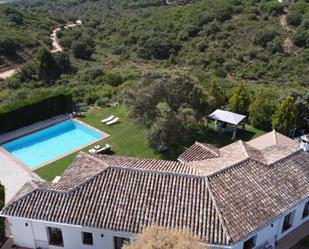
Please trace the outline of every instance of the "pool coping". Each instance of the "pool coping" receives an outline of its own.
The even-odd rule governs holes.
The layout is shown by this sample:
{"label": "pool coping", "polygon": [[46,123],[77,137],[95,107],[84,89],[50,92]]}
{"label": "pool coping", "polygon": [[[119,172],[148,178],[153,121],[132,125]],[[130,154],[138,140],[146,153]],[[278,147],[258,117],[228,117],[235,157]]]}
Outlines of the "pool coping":
{"label": "pool coping", "polygon": [[93,144],[97,143],[106,139],[110,137],[110,135],[109,134],[98,129],[76,118],[71,118],[73,119],[67,119],[54,124],[50,126],[35,130],[30,133],[23,135],[26,136],[32,134],[39,131],[69,120],[72,120],[86,127],[94,130],[98,133],[102,135],[104,137],[95,140],[89,143],[79,147],[64,154],[60,156],[48,161],[33,168],[28,167],[26,164],[19,160],[15,157],[9,152],[2,147],[0,145],[0,151],[4,153],[11,159],[24,169],[28,171],[29,172],[33,172],[36,170],[46,166],[52,163],[70,155],[87,147]]}

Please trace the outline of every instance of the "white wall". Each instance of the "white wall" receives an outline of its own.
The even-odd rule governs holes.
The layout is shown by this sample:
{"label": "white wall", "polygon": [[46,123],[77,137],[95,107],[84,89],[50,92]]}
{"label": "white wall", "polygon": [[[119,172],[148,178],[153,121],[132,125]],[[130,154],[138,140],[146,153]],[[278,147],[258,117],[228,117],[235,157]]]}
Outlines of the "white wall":
{"label": "white wall", "polygon": [[[31,248],[41,247],[43,249],[55,249],[59,248],[72,249],[114,249],[114,236],[128,238],[133,238],[135,234],[129,233],[120,233],[111,231],[87,228],[79,226],[64,225],[64,224],[34,221],[16,218],[8,218],[15,244],[19,246]],[[243,243],[252,236],[257,235],[256,247],[263,245],[266,240],[272,244],[291,232],[301,224],[309,220],[309,216],[302,220],[303,211],[306,201],[304,201],[288,212],[285,213],[279,218],[256,233],[248,237],[229,247],[209,245],[210,249],[243,249]],[[64,247],[48,246],[47,227],[51,227],[60,228],[62,231]],[[282,234],[282,226],[285,215],[295,210],[295,214],[293,220],[293,226]],[[82,232],[91,232],[93,235],[93,245],[91,246],[82,244]],[[28,226],[24,226],[27,222]],[[103,239],[101,236],[103,233]]]}
{"label": "white wall", "polygon": [[[60,224],[56,223],[52,223],[36,221],[31,221],[23,219],[15,218],[8,218],[12,233],[14,242],[18,246],[30,248],[36,248],[40,247],[43,249],[57,249],[61,248],[70,249],[114,249],[114,236],[126,238],[133,238],[133,234],[129,233],[125,233],[113,232],[105,230],[94,229],[88,228],[84,228],[80,226],[73,226]],[[47,227],[51,227],[60,228],[62,232],[63,239],[64,245],[63,247],[48,245]],[[93,245],[84,245],[82,242],[82,232],[91,232],[93,235]],[[25,223],[29,223],[26,228]],[[103,234],[103,237],[100,235]]]}
{"label": "white wall", "polygon": [[[20,222],[20,220],[13,219],[9,219],[9,223],[11,230],[12,235],[14,239],[14,242],[17,246],[18,245],[28,248],[35,248],[35,244],[34,243],[32,230],[31,223],[27,221]],[[27,222],[27,227],[26,225]]]}
{"label": "white wall", "polygon": [[[302,216],[306,201],[305,201],[301,203],[295,208],[289,212],[288,211],[285,215],[295,210],[294,218],[293,220],[292,227],[283,233],[282,234],[280,229],[280,233],[277,238],[278,240],[280,239],[294,230],[299,226],[305,222],[309,220],[309,216],[308,216],[304,219],[302,219]],[[284,218],[282,218],[280,222],[280,228],[282,228]]]}

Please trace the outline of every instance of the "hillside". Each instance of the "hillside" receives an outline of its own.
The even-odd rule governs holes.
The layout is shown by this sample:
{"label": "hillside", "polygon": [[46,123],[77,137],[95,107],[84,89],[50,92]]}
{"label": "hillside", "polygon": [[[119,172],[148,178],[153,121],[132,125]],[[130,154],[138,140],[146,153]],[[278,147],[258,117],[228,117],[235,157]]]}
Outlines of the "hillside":
{"label": "hillside", "polygon": [[[220,0],[216,1],[206,0],[193,1],[185,5],[167,5],[166,1],[152,0],[99,0],[95,1],[79,0],[52,1],[42,0],[23,0],[13,2],[19,8],[27,8],[26,12],[47,11],[56,20],[61,23],[71,20],[82,19],[84,25],[70,30],[63,30],[57,33],[60,42],[69,56],[74,69],[69,77],[65,75],[47,84],[32,81],[38,77],[30,77],[31,80],[18,77],[2,84],[2,100],[0,95],[0,101],[14,101],[19,92],[23,92],[22,96],[30,95],[35,92],[58,88],[71,89],[76,100],[90,104],[103,97],[111,98],[128,86],[136,83],[146,71],[155,71],[161,74],[172,75],[188,74],[198,80],[204,87],[214,80],[218,81],[229,95],[230,87],[243,80],[253,91],[256,87],[268,89],[268,94],[275,99],[294,90],[308,91],[309,79],[308,72],[309,52],[308,35],[309,3],[302,1],[287,6],[274,1],[269,1],[263,4],[245,0]],[[37,44],[43,42],[41,37],[35,40]],[[15,85],[15,90],[10,89],[10,85]],[[50,31],[46,26],[46,36]],[[281,22],[286,19],[286,25]],[[29,23],[29,28],[35,25]]]}
{"label": "hillside", "polygon": [[23,63],[30,59],[37,48],[43,46],[50,46],[49,36],[53,26],[55,23],[42,13],[37,11],[25,10],[9,7],[3,4],[0,4],[0,28],[1,32],[0,37],[0,72],[10,67],[13,67],[17,64]]}

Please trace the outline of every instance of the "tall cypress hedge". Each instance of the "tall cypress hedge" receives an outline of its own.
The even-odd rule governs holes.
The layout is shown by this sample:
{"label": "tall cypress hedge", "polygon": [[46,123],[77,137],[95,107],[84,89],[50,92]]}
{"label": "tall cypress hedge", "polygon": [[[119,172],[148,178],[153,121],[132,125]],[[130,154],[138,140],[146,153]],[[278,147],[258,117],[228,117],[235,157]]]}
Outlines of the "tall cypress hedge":
{"label": "tall cypress hedge", "polygon": [[[5,238],[5,219],[0,217],[0,245],[4,242]],[[5,191],[4,186],[0,184],[0,212],[4,206],[5,202]]]}
{"label": "tall cypress hedge", "polygon": [[55,93],[51,95],[37,96],[22,101],[16,102],[13,104],[7,105],[0,108],[0,134],[2,134],[43,120],[60,114],[71,113],[73,109],[72,96],[69,94]]}

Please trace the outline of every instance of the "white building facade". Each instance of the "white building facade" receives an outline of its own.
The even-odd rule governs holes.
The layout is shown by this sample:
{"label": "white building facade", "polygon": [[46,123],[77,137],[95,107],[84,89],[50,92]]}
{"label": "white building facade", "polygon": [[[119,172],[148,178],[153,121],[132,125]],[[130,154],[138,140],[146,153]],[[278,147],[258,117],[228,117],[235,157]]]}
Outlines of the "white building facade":
{"label": "white building facade", "polygon": [[58,223],[18,218],[8,218],[8,220],[15,245],[25,248],[57,249],[61,248],[70,249],[113,249],[115,248],[120,249],[122,245],[131,238],[133,238],[133,234],[89,228]]}
{"label": "white building facade", "polygon": [[[57,249],[61,248],[68,249],[120,249],[123,243],[128,243],[135,238],[136,234],[96,229],[66,224],[56,223],[12,217],[8,217],[10,227],[14,242],[18,247],[49,249]],[[309,200],[306,200],[282,215],[281,217],[268,224],[255,233],[248,236],[232,246],[206,245],[211,249],[245,249],[250,248],[254,249],[271,248],[276,248],[276,242],[299,227],[302,224],[309,221]],[[62,236],[55,241],[52,240],[51,229],[58,229]]]}

